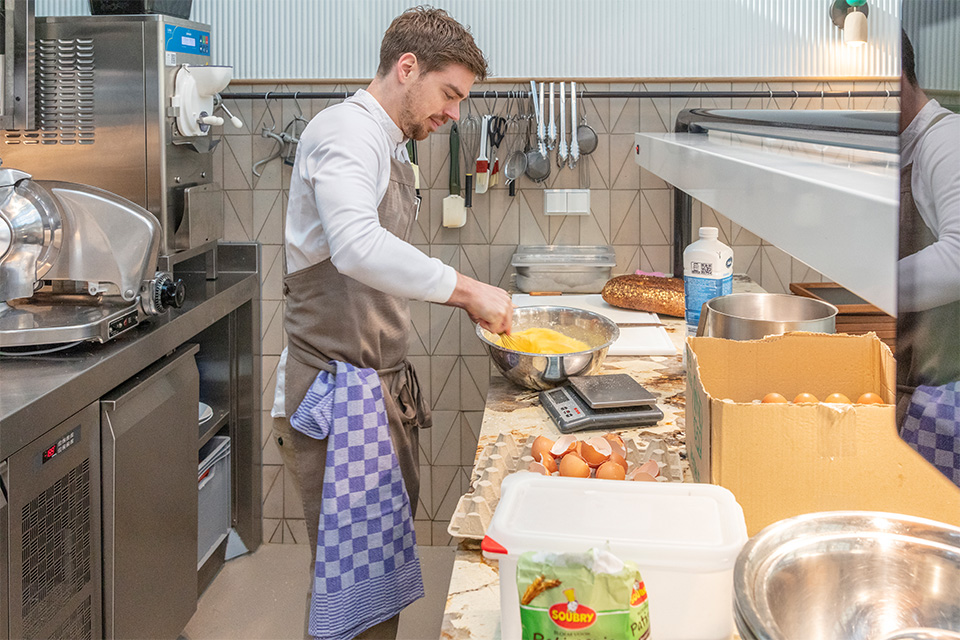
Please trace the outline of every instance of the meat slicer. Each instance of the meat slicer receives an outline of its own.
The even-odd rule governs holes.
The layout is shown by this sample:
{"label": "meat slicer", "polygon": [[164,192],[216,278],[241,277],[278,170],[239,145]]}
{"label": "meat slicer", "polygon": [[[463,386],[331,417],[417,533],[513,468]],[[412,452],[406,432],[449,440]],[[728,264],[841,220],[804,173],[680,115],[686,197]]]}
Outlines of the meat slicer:
{"label": "meat slicer", "polygon": [[0,168],[0,348],[74,344],[86,341],[105,342],[135,327],[149,316],[157,316],[183,304],[185,288],[168,273],[156,271],[161,237],[160,223],[149,211],[119,196],[92,186],[55,181],[37,181],[21,170]]}

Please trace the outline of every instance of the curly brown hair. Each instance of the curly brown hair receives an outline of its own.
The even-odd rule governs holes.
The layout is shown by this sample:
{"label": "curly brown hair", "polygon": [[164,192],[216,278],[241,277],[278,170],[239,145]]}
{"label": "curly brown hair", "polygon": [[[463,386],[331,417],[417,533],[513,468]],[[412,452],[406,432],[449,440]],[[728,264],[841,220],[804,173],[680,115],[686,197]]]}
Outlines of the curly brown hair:
{"label": "curly brown hair", "polygon": [[487,62],[469,30],[454,19],[444,10],[426,6],[418,6],[407,10],[395,19],[386,31],[381,43],[378,77],[384,77],[402,55],[409,52],[415,55],[423,73],[440,70],[451,64],[459,64],[473,72],[479,82],[487,77]]}

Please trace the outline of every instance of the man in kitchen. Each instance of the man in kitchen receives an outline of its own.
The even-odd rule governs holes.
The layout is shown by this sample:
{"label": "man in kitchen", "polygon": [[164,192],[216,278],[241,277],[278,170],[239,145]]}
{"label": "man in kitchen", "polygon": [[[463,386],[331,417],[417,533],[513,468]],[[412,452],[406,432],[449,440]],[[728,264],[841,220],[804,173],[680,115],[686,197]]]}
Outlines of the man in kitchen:
{"label": "man in kitchen", "polygon": [[900,127],[901,155],[901,197],[898,276],[897,361],[898,402],[897,417],[904,439],[955,482],[960,485],[960,117],[930,99],[919,85],[916,73],[914,49],[906,33],[902,31],[902,63]]}
{"label": "man in kitchen", "polygon": [[419,299],[465,309],[472,319],[494,333],[509,332],[513,306],[506,291],[471,279],[413,247],[408,241],[421,207],[405,146],[408,139],[422,140],[449,120],[459,118],[459,106],[476,80],[486,78],[486,62],[469,31],[442,10],[418,6],[395,18],[382,39],[378,72],[367,88],[315,116],[301,136],[292,173],[285,230],[285,324],[289,343],[278,368],[273,434],[285,464],[298,484],[315,561],[309,633],[317,637],[395,638],[400,609],[423,594],[411,523],[419,494],[418,430],[431,425],[430,413],[407,355],[410,322],[408,299]]}

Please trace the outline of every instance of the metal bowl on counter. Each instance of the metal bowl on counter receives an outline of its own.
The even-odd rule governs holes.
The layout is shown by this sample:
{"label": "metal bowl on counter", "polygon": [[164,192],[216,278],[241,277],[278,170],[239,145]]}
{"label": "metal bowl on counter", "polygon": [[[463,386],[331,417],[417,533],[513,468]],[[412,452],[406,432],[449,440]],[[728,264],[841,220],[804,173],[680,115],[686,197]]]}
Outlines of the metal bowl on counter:
{"label": "metal bowl on counter", "polygon": [[734,575],[736,624],[743,640],[855,640],[960,639],[960,528],[926,519],[880,512],[840,511],[808,514],[780,521],[764,529],[747,543],[738,556]]}
{"label": "metal bowl on counter", "polygon": [[540,390],[556,387],[572,376],[588,375],[598,371],[610,347],[619,337],[619,327],[605,316],[587,310],[554,306],[517,307],[513,314],[513,332],[531,328],[549,328],[584,342],[591,347],[585,351],[558,355],[529,353],[507,349],[496,344],[497,336],[477,325],[476,330],[478,337],[486,346],[495,365],[504,376],[516,384],[529,389]]}
{"label": "metal bowl on counter", "polygon": [[697,335],[738,340],[762,339],[765,335],[777,335],[792,331],[835,333],[835,318],[839,310],[833,305],[821,300],[786,294],[756,293],[737,293],[714,298],[705,303],[701,312]]}

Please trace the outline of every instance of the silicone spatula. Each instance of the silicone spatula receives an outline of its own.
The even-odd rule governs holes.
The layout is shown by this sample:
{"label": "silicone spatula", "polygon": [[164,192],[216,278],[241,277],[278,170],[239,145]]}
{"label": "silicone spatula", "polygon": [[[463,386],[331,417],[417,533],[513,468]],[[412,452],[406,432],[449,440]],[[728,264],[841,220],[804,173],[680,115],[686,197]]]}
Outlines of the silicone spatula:
{"label": "silicone spatula", "polygon": [[449,228],[462,227],[465,223],[466,218],[464,198],[460,194],[459,173],[459,151],[460,143],[457,123],[452,123],[450,138],[450,163],[449,186],[449,195],[443,199],[442,222],[443,226]]}

